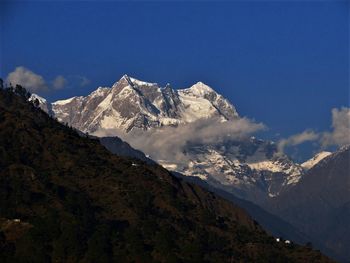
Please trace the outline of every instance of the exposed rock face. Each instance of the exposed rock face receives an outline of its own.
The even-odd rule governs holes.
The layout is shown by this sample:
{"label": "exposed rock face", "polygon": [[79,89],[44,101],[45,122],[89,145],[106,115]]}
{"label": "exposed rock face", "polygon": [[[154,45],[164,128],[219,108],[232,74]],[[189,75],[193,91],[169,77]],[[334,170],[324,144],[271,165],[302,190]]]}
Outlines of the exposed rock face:
{"label": "exposed rock face", "polygon": [[234,194],[242,198],[250,200],[260,204],[264,203],[267,198],[274,197],[295,184],[299,181],[303,174],[303,170],[299,165],[292,162],[287,156],[279,154],[275,144],[267,141],[252,138],[240,141],[226,141],[222,143],[207,145],[189,145],[185,150],[185,157],[188,160],[181,163],[175,163],[164,161],[159,162],[168,169],[177,171],[188,176],[195,176],[207,181],[210,184],[218,188]]}
{"label": "exposed rock face", "polygon": [[52,104],[55,117],[57,117],[59,121],[67,123],[82,131],[101,136],[112,135],[114,130],[130,132],[133,129],[138,129],[147,130],[153,128],[170,125],[175,125],[192,122],[202,118],[208,118],[216,116],[226,120],[238,117],[236,110],[226,99],[204,84],[199,82],[188,89],[180,90],[174,90],[168,85],[164,88],[159,87],[157,83],[149,83],[136,80],[125,75],[110,88],[105,88],[101,87],[86,97],[76,97],[66,100],[57,101]]}

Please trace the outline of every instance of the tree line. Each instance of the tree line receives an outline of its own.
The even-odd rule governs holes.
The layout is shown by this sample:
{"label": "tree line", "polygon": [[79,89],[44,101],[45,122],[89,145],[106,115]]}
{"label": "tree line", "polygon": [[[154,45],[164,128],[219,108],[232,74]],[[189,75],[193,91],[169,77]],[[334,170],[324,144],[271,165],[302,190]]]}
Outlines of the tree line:
{"label": "tree line", "polygon": [[[25,89],[22,85],[17,84],[14,86],[13,87],[12,83],[5,83],[1,77],[0,79],[0,89],[3,90],[14,93],[19,96],[23,97],[26,101],[27,100],[31,97],[31,93]],[[34,101],[33,99],[33,103],[35,107],[39,107],[40,102],[39,101],[37,98]]]}

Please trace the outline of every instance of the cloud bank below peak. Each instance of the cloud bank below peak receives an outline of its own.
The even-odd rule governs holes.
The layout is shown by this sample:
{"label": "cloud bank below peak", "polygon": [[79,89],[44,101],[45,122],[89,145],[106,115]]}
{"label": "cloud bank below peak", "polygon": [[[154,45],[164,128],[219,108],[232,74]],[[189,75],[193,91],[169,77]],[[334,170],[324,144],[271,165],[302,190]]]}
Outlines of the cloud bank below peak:
{"label": "cloud bank below peak", "polygon": [[216,118],[210,118],[208,119],[201,119],[194,122],[181,125],[176,127],[168,126],[163,127],[156,130],[143,131],[139,130],[133,130],[129,133],[121,132],[114,130],[106,130],[100,131],[104,134],[94,134],[100,136],[102,135],[107,136],[109,135],[114,136],[116,135],[131,144],[134,148],[139,149],[156,159],[171,159],[177,162],[182,162],[186,160],[184,150],[188,144],[208,144],[215,143],[229,139],[243,139],[259,131],[266,129],[265,125],[261,123],[257,123],[247,118],[241,118],[223,122]]}

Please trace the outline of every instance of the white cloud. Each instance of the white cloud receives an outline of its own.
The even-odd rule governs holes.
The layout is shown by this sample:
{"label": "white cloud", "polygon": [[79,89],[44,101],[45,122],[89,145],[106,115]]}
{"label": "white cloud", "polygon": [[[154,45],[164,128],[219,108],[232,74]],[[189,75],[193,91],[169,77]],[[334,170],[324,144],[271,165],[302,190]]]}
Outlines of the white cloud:
{"label": "white cloud", "polygon": [[53,88],[57,90],[62,89],[67,85],[67,80],[61,75],[57,76],[53,81],[52,84]]}
{"label": "white cloud", "polygon": [[329,146],[332,145],[342,146],[348,144],[350,144],[350,108],[342,107],[341,109],[337,109],[337,108],[332,109],[332,126],[333,130],[331,132],[327,132],[323,133],[321,140],[321,143],[323,147]]}
{"label": "white cloud", "polygon": [[16,68],[13,72],[9,73],[7,77],[7,82],[11,83],[14,87],[17,83],[18,84],[24,87],[29,91],[32,92],[38,92],[47,91],[48,87],[43,77],[26,68],[22,66]]}
{"label": "white cloud", "polygon": [[[139,149],[150,155],[155,159],[171,160],[175,162],[182,162],[187,160],[184,154],[185,146],[190,143],[199,144],[207,144],[220,142],[229,139],[241,139],[247,137],[256,132],[266,128],[262,123],[256,123],[246,118],[242,118],[226,122],[222,122],[216,118],[212,118],[210,119],[204,119],[192,123],[180,125],[176,127],[167,126],[154,130],[154,129],[147,131],[132,131],[129,133],[117,133],[119,137],[131,144],[134,148]],[[95,134],[101,136],[116,135],[116,134],[116,130],[104,130],[102,134]]]}
{"label": "white cloud", "polygon": [[80,83],[78,84],[82,87],[86,86],[90,84],[90,80],[84,76],[78,76]]}
{"label": "white cloud", "polygon": [[[11,83],[14,87],[17,83],[22,86],[32,93],[38,93],[50,90],[48,89],[58,90],[66,88],[69,82],[70,86],[76,87],[80,86],[81,87],[87,86],[90,82],[90,80],[84,76],[76,75],[72,75],[67,78],[61,75],[56,76],[53,80],[48,82],[40,75],[34,72],[23,66],[19,66],[12,72],[8,74],[7,78],[7,82]],[[50,85],[46,84],[50,82]]]}
{"label": "white cloud", "polygon": [[350,144],[350,108],[342,107],[341,109],[333,108],[332,111],[332,130],[329,132],[323,132],[317,133],[311,130],[307,130],[301,133],[293,135],[285,139],[281,139],[278,143],[278,147],[280,152],[284,151],[285,147],[291,146],[295,146],[309,141],[315,141],[323,147],[321,148],[325,148],[329,146],[342,146]]}
{"label": "white cloud", "polygon": [[319,139],[320,135],[311,130],[306,130],[301,133],[296,134],[284,139],[281,139],[278,143],[278,148],[279,152],[283,152],[286,146],[294,146],[299,145],[305,142],[311,141],[315,141]]}

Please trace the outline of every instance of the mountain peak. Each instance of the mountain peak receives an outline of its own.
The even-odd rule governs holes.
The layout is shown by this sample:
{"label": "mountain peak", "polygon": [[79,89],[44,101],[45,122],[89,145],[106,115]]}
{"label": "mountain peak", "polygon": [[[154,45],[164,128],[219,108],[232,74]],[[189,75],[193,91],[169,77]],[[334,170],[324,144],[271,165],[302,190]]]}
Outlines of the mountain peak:
{"label": "mountain peak", "polygon": [[139,79],[132,77],[126,74],[124,74],[120,80],[116,82],[113,86],[121,82],[127,82],[130,86],[134,87],[135,86],[158,86],[158,84],[156,83],[148,82],[139,80]]}
{"label": "mountain peak", "polygon": [[121,78],[120,80],[124,80],[128,82],[131,82],[130,77],[126,74],[124,74]]}
{"label": "mountain peak", "polygon": [[115,135],[113,131],[122,130],[127,132],[133,129],[147,129],[193,122],[200,119],[205,119],[213,117],[218,117],[224,120],[230,120],[239,116],[233,105],[223,97],[217,93],[210,87],[202,82],[198,82],[189,88],[180,90],[175,90],[168,83],[164,88],[160,87],[157,83],[142,81],[125,74],[110,88],[104,87],[100,87],[89,95],[84,97],[78,97],[52,103],[54,115],[62,122],[66,122],[70,125],[82,131],[101,136],[108,131],[108,135]]}
{"label": "mountain peak", "polygon": [[42,97],[38,95],[33,93],[28,100],[29,101],[33,102],[37,100],[38,100],[39,103],[38,106],[40,108],[44,111],[48,113],[49,115],[53,115],[52,114],[51,104],[47,102],[47,100]]}
{"label": "mountain peak", "polygon": [[125,74],[121,77],[127,79],[130,77],[126,74]]}
{"label": "mountain peak", "polygon": [[46,99],[45,99],[42,97],[34,93],[33,92],[28,100],[31,101],[33,101],[37,99],[38,99],[38,100],[40,104],[47,103]]}
{"label": "mountain peak", "polygon": [[204,83],[199,81],[200,82],[198,82],[190,87],[188,90],[197,95],[202,95],[202,96],[209,93],[214,92],[216,93],[213,89]]}

